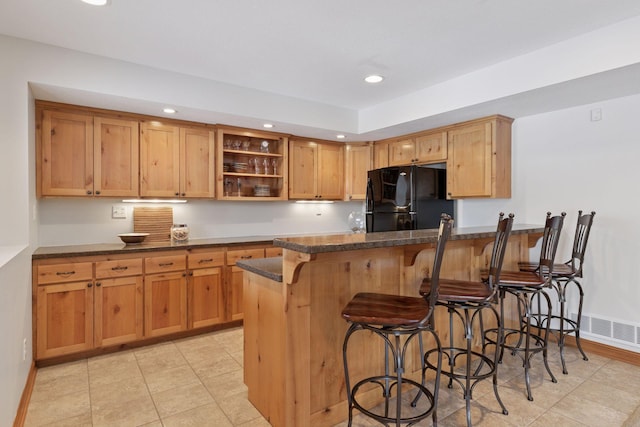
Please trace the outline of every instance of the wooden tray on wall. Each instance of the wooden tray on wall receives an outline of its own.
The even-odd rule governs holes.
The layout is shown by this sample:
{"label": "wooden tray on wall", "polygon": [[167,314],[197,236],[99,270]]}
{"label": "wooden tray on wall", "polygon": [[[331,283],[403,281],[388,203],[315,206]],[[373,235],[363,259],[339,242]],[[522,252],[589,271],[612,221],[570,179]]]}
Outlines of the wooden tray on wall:
{"label": "wooden tray on wall", "polygon": [[134,207],[133,213],[134,225],[134,232],[149,233],[144,242],[170,241],[171,228],[173,224],[173,209],[170,207]]}

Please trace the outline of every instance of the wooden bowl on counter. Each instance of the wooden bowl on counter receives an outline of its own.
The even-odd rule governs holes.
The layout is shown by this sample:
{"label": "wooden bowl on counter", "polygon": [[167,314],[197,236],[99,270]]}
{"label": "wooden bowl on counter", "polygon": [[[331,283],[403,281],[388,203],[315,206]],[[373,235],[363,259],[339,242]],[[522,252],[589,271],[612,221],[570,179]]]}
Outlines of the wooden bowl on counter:
{"label": "wooden bowl on counter", "polygon": [[121,234],[118,234],[118,237],[126,244],[137,244],[142,243],[149,234],[150,233],[125,233]]}

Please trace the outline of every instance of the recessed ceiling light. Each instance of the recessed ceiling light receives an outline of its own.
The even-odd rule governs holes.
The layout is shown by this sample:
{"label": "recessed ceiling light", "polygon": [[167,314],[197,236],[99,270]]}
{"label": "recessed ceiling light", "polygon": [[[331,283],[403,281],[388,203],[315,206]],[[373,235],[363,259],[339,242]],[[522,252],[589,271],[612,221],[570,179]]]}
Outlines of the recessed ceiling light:
{"label": "recessed ceiling light", "polygon": [[370,75],[364,78],[364,80],[368,83],[378,83],[384,80],[384,77],[379,75]]}
{"label": "recessed ceiling light", "polygon": [[270,123],[267,123],[263,124],[263,127],[266,128],[273,128],[274,126],[274,125]]}
{"label": "recessed ceiling light", "polygon": [[342,134],[340,134],[336,135],[336,138],[339,139],[345,139],[346,137],[346,136]]}
{"label": "recessed ceiling light", "polygon": [[108,4],[109,0],[81,0],[85,3],[96,6],[104,6]]}
{"label": "recessed ceiling light", "polygon": [[164,113],[169,114],[174,114],[178,111],[173,108],[169,107],[165,107],[163,110]]}

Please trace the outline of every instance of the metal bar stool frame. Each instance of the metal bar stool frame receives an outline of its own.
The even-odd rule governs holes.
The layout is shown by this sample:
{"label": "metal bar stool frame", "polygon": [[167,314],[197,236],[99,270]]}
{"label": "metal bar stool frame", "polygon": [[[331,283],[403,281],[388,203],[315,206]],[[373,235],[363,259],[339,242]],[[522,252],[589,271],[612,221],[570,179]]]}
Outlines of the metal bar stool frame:
{"label": "metal bar stool frame", "polygon": [[[551,218],[551,212],[547,212],[538,266],[535,271],[503,271],[498,285],[501,316],[504,320],[504,300],[507,294],[513,295],[517,300],[519,328],[504,327],[499,361],[502,362],[504,350],[509,350],[512,355],[518,355],[522,360],[525,373],[525,381],[528,401],[533,401],[530,378],[531,360],[535,354],[542,352],[544,365],[553,383],[558,383],[548,364],[548,338],[550,333],[549,322],[545,322],[544,326],[540,324],[540,319],[551,314],[552,307],[551,300],[545,290],[551,286],[553,268],[555,256],[566,212]],[[496,343],[500,341],[499,330],[493,328],[485,331],[485,337],[489,342]],[[541,307],[540,301],[541,296],[547,304],[547,314],[540,313],[541,308],[536,313],[532,309],[534,301],[538,300],[538,307]],[[513,336],[518,337],[514,344],[508,339]]]}
{"label": "metal bar stool frame", "polygon": [[[542,329],[546,326],[544,322],[550,323],[549,327],[550,333],[557,335],[563,373],[568,375],[564,350],[566,337],[571,334],[575,334],[576,345],[584,360],[588,362],[588,357],[582,348],[580,338],[580,333],[584,295],[583,289],[579,279],[583,278],[583,267],[587,244],[596,211],[582,215],[583,210],[579,210],[572,250],[572,255],[570,260],[562,264],[554,264],[550,286],[555,292],[559,305],[558,311],[547,317],[541,314],[540,309],[534,318]],[[575,321],[567,312],[567,292],[571,283],[575,286],[579,297],[578,309]],[[537,264],[525,263],[519,263],[520,269],[524,271],[535,271]]]}
{"label": "metal bar stool frame", "polygon": [[[484,321],[482,315],[483,311],[488,310],[493,314],[497,326],[498,338],[502,336],[502,324],[501,317],[495,307],[497,292],[497,285],[501,272],[508,239],[511,232],[514,214],[504,218],[504,213],[500,213],[493,246],[487,278],[481,281],[472,281],[440,279],[439,293],[437,305],[447,308],[449,315],[449,347],[443,348],[442,352],[447,358],[449,370],[443,370],[441,374],[449,378],[448,388],[452,388],[454,380],[462,388],[466,407],[467,426],[471,427],[471,401],[474,388],[482,380],[492,377],[494,393],[504,415],[508,415],[508,411],[501,399],[498,390],[497,374],[501,340],[494,344],[493,356],[488,354],[487,347],[492,344],[483,339],[481,352],[472,348],[474,324],[478,321],[480,336],[484,337]],[[459,320],[463,327],[465,343],[465,347],[459,347],[454,344],[455,318]],[[424,357],[426,369],[436,369],[430,358],[435,350],[429,350]],[[457,361],[460,356],[466,356],[463,373],[455,370]],[[429,279],[425,279],[421,291],[422,295],[428,295]],[[480,361],[476,367],[472,367],[472,360]]]}
{"label": "metal bar stool frame", "polygon": [[[432,298],[402,296],[371,293],[357,293],[343,310],[342,315],[350,324],[343,343],[343,358],[349,415],[348,426],[352,425],[354,408],[366,415],[386,425],[392,423],[398,426],[405,424],[410,426],[431,415],[434,426],[437,426],[437,406],[441,367],[441,355],[436,372],[433,393],[426,386],[426,371],[422,361],[421,383],[404,377],[405,359],[410,342],[417,336],[419,341],[420,355],[422,357],[422,332],[428,332],[434,337],[436,349],[441,349],[440,341],[432,326],[432,319],[435,306],[440,268],[446,243],[451,233],[452,219],[447,215],[443,215],[439,229],[432,273],[433,277],[434,292]],[[385,341],[385,374],[365,378],[357,382],[352,389],[348,367],[347,352],[349,339],[353,333],[362,330],[371,331]],[[358,402],[357,393],[361,386],[371,383],[380,386],[385,400],[385,410],[383,415],[375,413],[371,410],[364,407]],[[412,416],[402,416],[402,402],[403,384],[409,384],[419,390],[410,405],[415,407],[420,396],[424,394],[428,401],[428,406],[423,412]],[[388,412],[394,387],[397,391],[395,417]],[[407,311],[423,312],[422,318],[407,319]],[[395,375],[389,372],[389,351],[392,355]]]}

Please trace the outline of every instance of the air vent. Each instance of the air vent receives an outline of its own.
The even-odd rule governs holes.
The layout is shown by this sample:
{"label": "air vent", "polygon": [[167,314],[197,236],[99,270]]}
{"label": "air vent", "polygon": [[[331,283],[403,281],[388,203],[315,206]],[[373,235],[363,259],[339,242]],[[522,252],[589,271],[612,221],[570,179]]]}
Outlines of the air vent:
{"label": "air vent", "polygon": [[613,322],[613,338],[632,343],[635,343],[635,328],[631,325],[615,322]]}
{"label": "air vent", "polygon": [[608,337],[611,337],[611,326],[612,322],[604,319],[592,318],[591,321],[591,331],[592,333]]}

